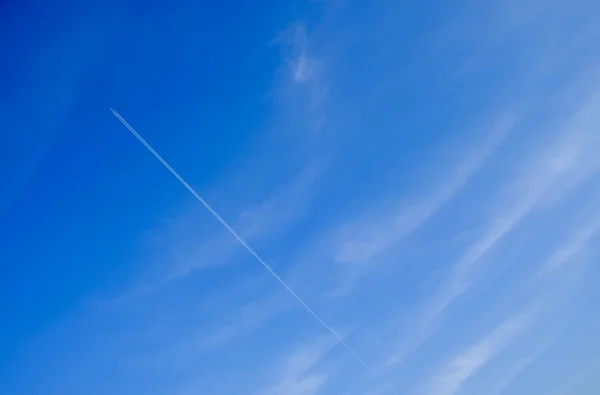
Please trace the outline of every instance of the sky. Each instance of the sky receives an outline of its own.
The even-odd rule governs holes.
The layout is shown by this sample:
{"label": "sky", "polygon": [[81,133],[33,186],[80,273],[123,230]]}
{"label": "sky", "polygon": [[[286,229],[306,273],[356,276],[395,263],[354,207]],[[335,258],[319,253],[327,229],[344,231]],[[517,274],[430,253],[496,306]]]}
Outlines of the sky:
{"label": "sky", "polygon": [[[51,3],[36,0],[3,3],[0,15],[0,182],[0,394],[178,395],[206,394],[293,395],[525,395],[592,395],[600,392],[600,264],[600,2],[588,0],[391,1],[319,0],[199,2],[121,1]],[[246,249],[112,114],[113,107],[215,211],[251,250]]]}

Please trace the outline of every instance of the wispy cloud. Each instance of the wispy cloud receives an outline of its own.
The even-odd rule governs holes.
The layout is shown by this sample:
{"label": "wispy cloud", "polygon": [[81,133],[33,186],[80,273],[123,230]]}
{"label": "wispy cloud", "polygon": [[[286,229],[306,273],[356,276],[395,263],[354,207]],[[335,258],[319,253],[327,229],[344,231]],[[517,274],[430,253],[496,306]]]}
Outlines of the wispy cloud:
{"label": "wispy cloud", "polygon": [[589,364],[589,365],[580,371],[573,377],[561,388],[555,391],[552,395],[574,395],[580,393],[578,390],[582,386],[589,380],[593,377],[598,377],[597,375],[600,370],[600,357]]}
{"label": "wispy cloud", "polygon": [[[599,146],[600,138],[595,131],[600,125],[600,121],[590,110],[597,107],[598,97],[593,97],[568,123],[560,137],[556,141],[518,169],[522,175],[504,192],[503,202],[501,206],[493,209],[493,213],[481,237],[469,246],[460,259],[453,264],[449,275],[439,288],[423,312],[418,325],[419,339],[409,349],[416,347],[428,337],[433,331],[432,325],[449,305],[470,288],[474,268],[478,265],[483,257],[487,254],[508,234],[512,231],[541,203],[559,189],[565,191],[563,182],[578,180],[569,184],[571,190],[600,170],[600,164],[595,153]],[[581,239],[592,234],[589,229]],[[395,363],[396,358],[388,362]]]}
{"label": "wispy cloud", "polygon": [[538,276],[544,275],[561,269],[580,254],[586,247],[592,238],[597,234],[600,229],[600,217],[594,218],[575,232],[568,243],[563,246],[553,253],[545,263],[538,271]]}
{"label": "wispy cloud", "polygon": [[232,314],[227,314],[229,317],[224,325],[218,325],[212,329],[204,329],[202,332],[202,344],[207,347],[213,347],[222,346],[226,343],[255,329],[258,328],[271,318],[279,314],[288,308],[295,306],[291,298],[283,297],[279,291],[267,296],[267,297],[247,303]]}
{"label": "wispy cloud", "polygon": [[[187,202],[165,221],[165,202],[156,198],[157,212],[131,220],[132,233],[154,229],[133,254],[143,251],[131,267],[110,270],[138,273],[142,284],[122,306],[76,311],[71,320],[32,346],[26,359],[35,367],[16,372],[25,377],[40,377],[39,392],[22,390],[18,393],[95,393],[212,394],[303,395],[423,393],[429,395],[476,393],[479,385],[496,395],[520,385],[532,366],[544,368],[543,345],[535,347],[557,320],[567,321],[565,312],[548,308],[575,306],[575,288],[586,281],[571,281],[586,264],[600,230],[600,218],[591,214],[589,191],[600,178],[600,98],[596,67],[580,66],[571,42],[590,53],[595,46],[580,42],[584,33],[562,34],[579,24],[579,10],[563,20],[555,1],[467,3],[437,8],[425,24],[420,6],[391,1],[354,3],[332,10],[319,22],[311,15],[287,15],[283,18],[304,18],[307,23],[294,23],[274,40],[282,56],[271,75],[272,56],[253,57],[249,71],[236,46],[261,46],[272,25],[253,35],[221,37],[219,43],[230,43],[239,61],[227,62],[226,83],[259,70],[251,84],[233,82],[225,93],[238,96],[244,107],[229,108],[229,97],[205,98],[225,113],[245,117],[226,129],[245,128],[243,140],[233,132],[213,149],[221,165],[212,167],[190,155],[180,173],[192,177],[200,162],[207,182],[197,189],[241,238],[235,239],[195,202],[192,209]],[[254,247],[273,267],[283,288],[297,290],[326,328],[351,328],[351,344],[379,367],[369,376],[339,344],[346,338],[323,337],[290,350],[289,345],[325,333],[252,257]],[[184,6],[171,17],[153,16],[174,26],[197,18]],[[199,108],[197,90],[189,89],[193,96],[178,112],[184,119]],[[172,156],[195,142],[172,138]],[[57,391],[47,390],[46,382],[56,383]],[[221,147],[227,146],[227,157],[218,156]],[[186,52],[185,62],[198,58]],[[210,174],[226,166],[225,174]],[[580,307],[588,315],[593,305]]]}
{"label": "wispy cloud", "polygon": [[282,128],[295,130],[313,145],[319,143],[312,137],[320,136],[325,132],[324,128],[331,117],[327,104],[329,99],[331,83],[325,70],[326,66],[324,62],[312,47],[313,40],[312,35],[304,23],[299,22],[293,24],[278,35],[273,42],[281,49],[285,67],[275,88],[278,103],[281,107],[284,124]]}
{"label": "wispy cloud", "polygon": [[424,393],[428,395],[452,395],[458,392],[464,384],[475,374],[482,369],[516,339],[530,325],[534,319],[534,314],[531,312],[524,312],[510,318],[503,323],[483,339],[470,347],[457,356],[430,379],[426,389]]}
{"label": "wispy cloud", "polygon": [[[154,293],[169,284],[182,279],[189,275],[201,270],[225,265],[231,262],[241,250],[239,243],[228,233],[220,229],[217,223],[209,218],[204,224],[201,220],[208,217],[196,215],[201,209],[194,204],[194,208],[186,207],[181,214],[152,231],[145,245],[156,244],[160,247],[153,247],[151,260],[160,268],[160,276],[148,279],[146,275],[127,290],[112,300],[110,304],[120,305]],[[312,200],[315,196],[319,178],[324,168],[321,166],[310,164],[287,183],[279,187],[262,201],[250,207],[246,207],[239,212],[233,226],[242,237],[258,247],[281,239],[300,220],[307,214]],[[215,229],[207,235],[198,233],[197,228]]]}
{"label": "wispy cloud", "polygon": [[507,370],[501,374],[496,376],[498,381],[487,386],[488,390],[487,395],[500,395],[504,393],[518,377],[520,377],[540,356],[556,339],[552,336],[547,338],[528,355],[511,362]]}
{"label": "wispy cloud", "polygon": [[285,62],[287,63],[293,81],[298,84],[307,82],[317,77],[318,69],[318,63],[316,59],[312,58],[309,54],[309,37],[305,25],[301,23],[296,23],[291,26],[280,34],[273,42],[283,45]]}
{"label": "wispy cloud", "polygon": [[[321,168],[316,166],[308,166],[299,174],[264,201],[253,207],[244,209],[239,215],[233,227],[237,230],[241,237],[254,243],[262,244],[267,240],[272,241],[281,236],[292,227],[294,223],[304,215],[314,194],[314,190]],[[218,235],[206,241],[199,243],[194,240],[188,242],[184,239],[184,244],[177,247],[177,254],[180,258],[170,265],[174,267],[167,277],[170,280],[181,278],[197,270],[211,266],[224,264],[228,262],[234,253],[240,247],[230,234],[218,233]]]}
{"label": "wispy cloud", "polygon": [[491,128],[492,130],[481,146],[475,149],[473,153],[448,174],[443,175],[440,185],[428,196],[422,198],[415,204],[395,205],[373,218],[367,214],[357,221],[344,225],[337,231],[335,237],[334,256],[336,261],[344,263],[365,263],[380,253],[388,249],[409,235],[432,216],[464,187],[476,171],[483,165],[485,161],[498,147],[515,124],[516,120],[512,117],[504,117],[496,122]]}
{"label": "wispy cloud", "polygon": [[287,356],[280,362],[277,377],[274,384],[270,385],[265,389],[256,393],[267,395],[312,395],[317,394],[320,388],[326,383],[328,376],[326,373],[319,373],[314,371],[317,364],[328,352],[335,344],[329,339],[319,339],[314,344],[296,349],[291,354]]}

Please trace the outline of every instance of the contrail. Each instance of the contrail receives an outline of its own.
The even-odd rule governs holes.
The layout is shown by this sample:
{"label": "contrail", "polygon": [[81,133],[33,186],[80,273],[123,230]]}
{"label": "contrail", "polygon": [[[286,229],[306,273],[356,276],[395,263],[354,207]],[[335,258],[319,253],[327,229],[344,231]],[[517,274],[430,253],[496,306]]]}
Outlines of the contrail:
{"label": "contrail", "polygon": [[289,294],[293,296],[300,305],[340,342],[366,369],[370,371],[370,367],[355,350],[348,345],[339,334],[299,297],[296,293],[239,235],[204,199],[157,153],[117,111],[111,108],[112,112],[131,133],[180,181],[180,182],[229,232],[283,287]]}

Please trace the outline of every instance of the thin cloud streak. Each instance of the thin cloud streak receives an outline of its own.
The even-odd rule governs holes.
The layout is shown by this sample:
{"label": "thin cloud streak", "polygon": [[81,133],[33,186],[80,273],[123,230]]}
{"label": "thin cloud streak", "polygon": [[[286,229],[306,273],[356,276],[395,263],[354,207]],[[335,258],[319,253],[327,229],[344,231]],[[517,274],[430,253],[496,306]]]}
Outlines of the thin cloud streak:
{"label": "thin cloud streak", "polygon": [[[548,199],[553,199],[553,204],[558,201],[557,191],[562,197],[569,190],[578,186],[600,170],[600,161],[596,152],[600,147],[600,138],[595,131],[600,124],[600,118],[593,110],[600,102],[600,95],[594,94],[566,125],[562,133],[552,145],[546,147],[530,161],[521,166],[519,170],[522,175],[506,188],[507,195],[503,201],[509,201],[508,205],[495,210],[498,214],[488,221],[487,228],[481,238],[469,246],[461,258],[453,264],[450,273],[420,313],[413,330],[382,366],[388,367],[402,362],[406,356],[421,346],[437,331],[440,318],[445,310],[461,295],[470,288],[472,279],[469,278],[482,259],[506,236],[511,232],[533,211]],[[568,181],[568,189],[564,185]]]}
{"label": "thin cloud streak", "polygon": [[[175,223],[169,223],[164,230],[158,230],[154,236],[162,241],[166,239],[170,252],[158,254],[161,261],[168,261],[168,266],[163,274],[152,280],[141,281],[105,304],[120,306],[130,304],[135,301],[155,293],[172,282],[183,279],[197,271],[229,263],[239,251],[239,244],[226,233],[218,233],[208,239],[190,240],[187,234],[190,222],[190,212],[186,210],[186,215],[179,217]],[[258,245],[282,236],[293,227],[294,223],[306,215],[314,194],[313,190],[326,166],[318,164],[309,164],[289,182],[255,206],[244,209],[238,216],[234,226],[244,240],[248,240]],[[185,231],[181,231],[181,226]]]}
{"label": "thin cloud streak", "polygon": [[400,362],[406,354],[417,348],[435,332],[433,325],[441,315],[456,299],[470,288],[470,281],[469,277],[482,258],[487,254],[507,235],[512,231],[549,196],[558,189],[565,193],[563,181],[575,178],[578,182],[572,182],[568,188],[575,188],[600,169],[600,161],[596,159],[600,141],[595,131],[600,124],[600,117],[594,115],[591,109],[597,106],[599,98],[596,94],[567,126],[565,131],[555,144],[544,150],[531,162],[524,167],[524,176],[517,180],[509,189],[513,203],[498,210],[500,214],[494,216],[488,223],[487,229],[479,240],[469,246],[465,253],[452,267],[450,274],[432,298],[419,319],[413,340],[407,348],[387,361],[386,366]]}
{"label": "thin cloud streak", "polygon": [[369,366],[357,352],[345,342],[343,338],[297,295],[295,291],[277,274],[239,235],[184,179],[138,134],[133,127],[129,125],[125,119],[121,117],[119,113],[111,109],[113,113],[126,128],[179,180],[179,181],[229,232],[281,285],[304,309],[328,331],[335,337],[344,348],[349,352],[368,370],[370,370]]}
{"label": "thin cloud streak", "polygon": [[293,306],[292,302],[287,300],[282,300],[280,293],[274,293],[267,297],[247,304],[236,310],[231,319],[225,324],[208,331],[208,335],[203,329],[203,344],[208,347],[221,346],[237,337],[246,333],[260,326],[270,319],[281,313],[285,310]]}
{"label": "thin cloud streak", "polygon": [[424,392],[428,395],[455,395],[469,379],[484,367],[518,337],[527,327],[531,325],[535,315],[531,312],[525,312],[511,317],[493,331],[481,341],[473,345],[457,356],[437,374],[429,380],[428,389]]}
{"label": "thin cloud streak", "polygon": [[315,366],[331,349],[335,344],[325,339],[319,339],[314,344],[297,349],[280,362],[281,370],[275,384],[271,385],[258,393],[262,395],[315,395],[326,382],[328,378],[328,374],[311,372]]}
{"label": "thin cloud streak", "polygon": [[562,388],[551,394],[553,395],[575,395],[575,390],[589,379],[600,371],[600,357],[587,366],[585,369],[580,372],[574,377]]}
{"label": "thin cloud streak", "polygon": [[539,357],[545,351],[556,341],[556,333],[551,334],[553,335],[547,337],[528,355],[511,364],[509,368],[495,385],[491,386],[487,395],[500,395],[504,393],[508,387],[512,385],[514,381],[524,373]]}
{"label": "thin cloud streak", "polygon": [[564,246],[556,251],[548,260],[543,267],[540,268],[538,272],[538,277],[542,276],[561,269],[585,249],[591,239],[597,234],[600,229],[600,215],[598,218],[594,219],[573,235],[572,240]]}
{"label": "thin cloud streak", "polygon": [[[244,240],[255,240],[259,238],[263,239],[274,234],[280,234],[288,228],[290,224],[302,216],[308,204],[310,192],[321,172],[321,168],[314,166],[308,166],[285,187],[258,205],[242,212],[236,222],[235,226]],[[176,280],[184,277],[197,270],[216,265],[221,265],[229,261],[237,245],[235,241],[230,236],[223,234],[214,237],[198,246],[194,246],[192,251],[184,250],[183,254],[185,262],[175,267],[166,277],[166,281]]]}
{"label": "thin cloud streak", "polygon": [[[349,263],[360,263],[368,261],[378,254],[393,246],[401,240],[407,237],[431,217],[445,204],[464,188],[470,179],[486,160],[499,146],[516,123],[516,117],[509,116],[499,120],[492,131],[479,149],[445,178],[438,190],[419,204],[411,206],[399,214],[387,212],[380,219],[373,221],[363,221],[343,227],[338,233],[337,239],[346,239],[340,242],[335,253],[335,258],[338,262]],[[359,236],[346,236],[357,233]]]}

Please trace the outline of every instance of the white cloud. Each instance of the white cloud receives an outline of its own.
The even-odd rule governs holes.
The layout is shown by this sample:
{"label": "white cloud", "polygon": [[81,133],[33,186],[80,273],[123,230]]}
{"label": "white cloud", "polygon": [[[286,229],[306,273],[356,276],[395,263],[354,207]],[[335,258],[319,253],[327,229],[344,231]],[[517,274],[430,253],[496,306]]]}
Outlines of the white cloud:
{"label": "white cloud", "polygon": [[561,388],[560,388],[551,395],[573,395],[581,393],[576,391],[590,379],[597,376],[600,369],[600,357],[592,362],[586,367],[577,374]]}
{"label": "white cloud", "polygon": [[273,42],[281,48],[283,59],[283,65],[273,92],[277,97],[277,102],[280,112],[280,128],[288,134],[299,136],[304,143],[308,142],[308,146],[302,148],[312,151],[322,143],[321,138],[325,135],[332,133],[334,128],[325,128],[328,124],[335,121],[328,105],[331,83],[330,79],[326,72],[327,65],[315,47],[314,32],[308,30],[304,23],[295,23],[279,34]]}
{"label": "white cloud", "polygon": [[420,202],[407,207],[397,206],[386,210],[375,218],[365,216],[359,220],[343,226],[336,232],[334,252],[335,259],[339,262],[348,263],[362,263],[368,261],[378,254],[393,246],[401,240],[409,235],[438,211],[444,204],[461,191],[475,172],[483,165],[485,161],[497,148],[514,125],[516,120],[512,117],[506,117],[497,121],[488,137],[478,149],[450,173],[443,176],[441,184],[430,196],[422,198]]}
{"label": "white cloud", "polygon": [[487,395],[501,395],[536,359],[537,355],[531,355],[520,359],[513,362],[509,368],[509,371],[500,376],[498,382],[494,384],[489,386],[489,392],[487,392]]}
{"label": "white cloud", "polygon": [[293,82],[298,84],[307,82],[316,78],[317,68],[318,62],[309,55],[309,37],[305,26],[297,22],[284,31],[275,39],[275,43],[282,44],[283,46],[285,60],[289,67]]}
{"label": "white cloud", "polygon": [[[507,389],[514,383],[516,379],[520,377],[526,372],[528,368],[538,360],[541,354],[548,350],[556,341],[559,331],[553,330],[549,335],[542,339],[536,347],[526,355],[515,360],[511,360],[507,364],[508,366],[504,369],[490,373],[489,377],[493,377],[493,379],[485,382],[486,395],[499,395],[504,394]],[[478,393],[479,389],[475,388],[470,393]],[[559,325],[560,330],[564,322]]]}
{"label": "white cloud", "polygon": [[312,374],[301,378],[287,379],[268,389],[263,393],[266,395],[315,395],[325,382],[327,377],[326,375]]}
{"label": "white cloud", "polygon": [[[517,167],[517,174],[499,196],[500,204],[491,208],[491,218],[487,221],[481,236],[475,242],[471,243],[463,254],[451,267],[448,275],[418,314],[414,327],[395,350],[384,365],[388,367],[401,362],[409,354],[426,342],[437,330],[444,311],[460,296],[469,290],[475,278],[475,269],[480,269],[481,260],[496,247],[498,243],[522,223],[533,211],[544,208],[551,208],[548,203],[557,204],[600,170],[600,157],[596,154],[600,149],[600,134],[596,133],[600,125],[600,117],[594,109],[600,108],[600,95],[595,94],[590,96],[580,110],[575,112],[571,118],[563,122],[561,131],[551,144],[541,146],[538,151],[528,156],[524,163]],[[584,229],[571,246],[557,252],[551,265],[555,266],[575,253],[596,230],[599,225],[594,222]]]}
{"label": "white cloud", "polygon": [[304,82],[311,78],[312,70],[310,65],[311,61],[310,60],[305,53],[302,53],[297,60],[293,63],[293,73],[292,73],[294,81],[299,83]]}
{"label": "white cloud", "polygon": [[464,384],[475,374],[483,368],[495,357],[499,354],[519,336],[532,323],[533,317],[531,312],[525,312],[512,317],[507,320],[493,331],[481,341],[473,345],[457,356],[445,366],[433,377],[429,380],[425,393],[428,395],[452,395],[458,392]]}
{"label": "white cloud", "polygon": [[[195,208],[185,210],[173,220],[167,222],[157,230],[152,232],[150,240],[155,250],[150,259],[158,261],[163,273],[157,278],[147,280],[148,275],[142,272],[146,277],[125,292],[103,303],[120,306],[127,304],[154,293],[173,281],[180,280],[197,271],[229,263],[242,249],[238,241],[222,228],[220,224],[209,217],[198,216],[198,212],[204,213],[204,207],[194,204]],[[232,227],[246,240],[255,246],[275,240],[283,236],[299,220],[306,214],[315,192],[315,187],[323,168],[312,164],[305,167],[302,171],[260,203],[241,211]],[[208,218],[207,225],[211,230],[209,238],[197,233],[201,218]]]}
{"label": "white cloud", "polygon": [[469,246],[461,258],[453,265],[449,276],[438,290],[422,315],[420,330],[431,325],[450,304],[470,287],[469,278],[474,268],[485,255],[492,249],[543,201],[560,187],[565,193],[563,181],[578,180],[570,184],[570,188],[574,188],[600,169],[600,161],[593,159],[598,157],[597,153],[600,148],[600,136],[596,131],[600,124],[600,117],[590,118],[592,108],[598,108],[598,97],[594,97],[568,124],[561,137],[552,145],[545,149],[530,162],[518,170],[523,174],[509,189],[509,197],[502,200],[509,203],[494,210],[498,213],[490,220],[481,238]]}
{"label": "white cloud", "polygon": [[569,242],[554,252],[552,255],[539,270],[538,275],[546,274],[549,272],[558,270],[562,268],[581,253],[586,247],[593,236],[595,236],[600,229],[600,216],[584,226],[574,234]]}
{"label": "white cloud", "polygon": [[275,292],[265,298],[256,301],[250,302],[243,306],[232,314],[226,314],[232,317],[226,324],[217,327],[211,330],[204,329],[201,336],[203,345],[208,347],[221,346],[239,336],[258,328],[271,318],[279,314],[291,306],[296,306],[295,301],[280,292]]}
{"label": "white cloud", "polygon": [[[292,226],[292,224],[305,214],[312,196],[312,191],[321,169],[315,166],[308,166],[288,184],[282,187],[275,193],[259,204],[242,212],[233,226],[244,239],[253,243],[259,243],[265,239],[279,236]],[[235,250],[239,248],[238,242],[227,233],[223,232],[205,242],[199,243],[195,240],[185,240],[178,247],[174,267],[167,277],[171,280],[180,278],[205,267],[224,264],[228,262]],[[215,222],[215,228],[221,225]]]}
{"label": "white cloud", "polygon": [[327,382],[328,374],[314,372],[315,366],[331,349],[337,343],[328,338],[318,340],[312,345],[299,348],[286,357],[279,364],[280,368],[275,383],[259,393],[265,395],[312,395],[317,394],[320,388]]}

